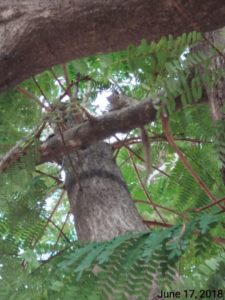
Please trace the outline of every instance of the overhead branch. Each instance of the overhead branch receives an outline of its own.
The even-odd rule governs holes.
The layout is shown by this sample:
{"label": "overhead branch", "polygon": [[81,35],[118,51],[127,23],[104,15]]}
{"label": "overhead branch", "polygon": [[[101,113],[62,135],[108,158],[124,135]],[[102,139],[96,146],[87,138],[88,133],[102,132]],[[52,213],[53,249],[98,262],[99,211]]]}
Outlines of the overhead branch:
{"label": "overhead branch", "polygon": [[206,32],[220,28],[225,25],[225,2],[221,0],[193,1],[143,0],[109,0],[105,1],[99,0],[83,0],[61,1],[41,0],[20,1],[8,0],[0,2],[1,21],[0,26],[0,91],[5,90],[55,65],[65,63],[70,60],[101,53],[107,53],[125,49],[130,44],[138,44],[142,39],[153,40],[159,40],[161,36],[172,34],[176,36],[193,30]]}
{"label": "overhead branch", "polygon": [[63,133],[64,144],[60,136],[54,136],[40,146],[40,162],[42,163],[48,161],[55,160],[59,156],[60,156],[65,147],[70,150],[86,148],[88,146],[96,142],[107,138],[117,133],[125,133],[137,127],[139,127],[149,123],[155,120],[157,111],[155,109],[151,101],[146,100],[139,103],[126,108],[120,110],[107,113],[99,117],[94,120],[89,120],[75,127],[68,130]]}
{"label": "overhead branch", "polygon": [[[91,119],[79,125],[64,132],[63,135],[64,144],[60,136],[54,136],[48,140],[48,141],[41,145],[40,152],[40,164],[48,161],[55,160],[61,155],[65,147],[70,151],[74,149],[81,149],[101,140],[105,139],[118,133],[125,133],[135,128],[139,128],[152,122],[155,121],[157,112],[151,100],[144,100],[139,103],[125,108],[107,113],[93,120]],[[194,105],[201,103],[208,103],[208,98],[203,91],[203,97],[197,102]],[[175,101],[176,105],[176,110],[182,109],[182,103],[179,96]]]}
{"label": "overhead branch", "polygon": [[[91,119],[63,132],[62,135],[55,135],[40,145],[39,152],[40,154],[38,164],[44,163],[50,161],[57,161],[62,156],[65,151],[65,146],[68,152],[78,149],[83,149],[94,143],[114,135],[117,133],[125,133],[135,128],[141,127],[154,121],[155,121],[157,112],[151,100],[144,100],[139,103],[120,110],[110,112],[96,118]],[[19,147],[14,147],[0,160],[0,172],[5,170],[14,162],[18,160],[21,156],[27,153]],[[179,97],[176,101],[176,108],[178,111],[182,106]],[[208,98],[205,95],[198,103],[208,102]]]}

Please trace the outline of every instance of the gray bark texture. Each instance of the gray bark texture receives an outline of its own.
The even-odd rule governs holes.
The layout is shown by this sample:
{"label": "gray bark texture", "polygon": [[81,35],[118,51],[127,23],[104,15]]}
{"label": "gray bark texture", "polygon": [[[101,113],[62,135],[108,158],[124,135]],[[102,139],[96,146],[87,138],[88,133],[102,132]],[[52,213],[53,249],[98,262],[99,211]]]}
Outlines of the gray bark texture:
{"label": "gray bark texture", "polygon": [[144,38],[148,40],[157,40],[163,35],[171,34],[176,35],[194,30],[206,32],[220,28],[225,25],[225,2],[221,0],[201,0],[197,1],[193,0],[186,1],[178,0],[73,0],[57,0],[0,0],[0,91],[6,90],[28,78],[53,66],[77,58],[124,49],[130,44],[137,44]]}
{"label": "gray bark texture", "polygon": [[[213,120],[218,123],[219,128],[218,133],[219,133],[216,138],[218,143],[220,144],[220,148],[224,150],[225,141],[225,78],[217,81],[214,85],[212,89],[208,90],[208,96]],[[225,69],[225,28],[219,30],[208,33],[206,35],[209,41],[214,45],[216,49],[218,49],[220,53],[218,53],[217,57],[212,60],[211,66],[210,66],[212,70],[220,69],[221,68]],[[218,153],[223,164],[221,168],[221,175],[225,186],[225,158],[224,151]]]}
{"label": "gray bark texture", "polygon": [[110,145],[103,142],[99,142],[83,150],[80,150],[70,154],[70,158],[64,158],[64,168],[66,172],[66,187],[72,212],[74,216],[76,229],[79,240],[96,241],[109,240],[116,236],[132,231],[141,231],[147,229],[143,223],[134,205],[126,185],[118,168],[113,158],[112,150]]}
{"label": "gray bark texture", "polygon": [[[225,79],[224,79],[217,81],[213,87],[209,92],[208,90],[208,96],[212,114],[212,117],[214,121],[223,120],[225,120],[225,112],[223,111],[223,107],[225,103]],[[225,28],[219,30],[207,33],[206,36],[207,38],[215,47],[217,49],[221,52],[212,60],[211,67],[212,71],[225,66]]]}
{"label": "gray bark texture", "polygon": [[[171,34],[176,35],[193,30],[200,30],[205,32],[225,26],[225,2],[221,0],[194,1],[166,0],[66,0],[62,1],[52,0],[32,0],[28,1],[2,0],[0,4],[0,91],[6,90],[22,81],[55,65],[93,54],[110,52],[125,49],[130,43],[137,44],[144,38],[150,40],[157,40],[163,35]],[[113,159],[111,147],[105,143],[99,142],[89,146],[87,141],[87,148],[71,152],[69,160],[68,156],[64,158],[64,167],[66,174],[66,186],[79,240],[98,241],[107,240],[130,231],[140,231],[146,229],[133,203],[126,185],[122,178],[121,174]],[[154,110],[151,118],[155,116]],[[72,128],[69,133],[73,134]]]}

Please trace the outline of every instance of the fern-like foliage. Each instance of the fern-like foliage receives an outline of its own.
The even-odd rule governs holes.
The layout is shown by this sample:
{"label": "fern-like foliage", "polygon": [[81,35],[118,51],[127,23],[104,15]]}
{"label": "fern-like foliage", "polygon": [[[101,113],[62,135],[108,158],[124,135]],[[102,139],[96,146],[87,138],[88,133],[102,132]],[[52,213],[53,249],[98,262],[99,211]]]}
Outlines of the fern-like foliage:
{"label": "fern-like foliage", "polygon": [[[69,62],[65,67],[58,66],[22,83],[19,88],[0,95],[0,152],[2,156],[17,143],[20,148],[20,154],[0,176],[0,299],[60,299],[98,300],[113,299],[152,299],[159,290],[212,289],[221,290],[225,289],[224,256],[221,246],[224,242],[224,206],[223,201],[213,204],[201,186],[203,181],[217,201],[225,197],[225,189],[220,171],[225,165],[225,148],[224,121],[212,122],[206,94],[206,85],[209,90],[224,77],[224,67],[215,69],[209,68],[211,62],[218,54],[213,48],[208,54],[196,47],[202,40],[201,33],[193,32],[177,37],[164,37],[157,43],[144,41],[137,47],[130,45],[126,51],[85,58]],[[77,240],[69,214],[69,205],[63,191],[63,175],[60,160],[57,164],[47,163],[37,167],[38,147],[52,132],[51,125],[59,125],[61,120],[57,112],[42,114],[41,104],[51,108],[58,103],[60,95],[66,95],[67,83],[83,76],[79,83],[79,89],[74,85],[69,89],[71,93],[77,93],[78,102],[88,109],[94,114],[98,114],[95,103],[97,97],[115,88],[122,93],[140,100],[150,96],[156,103],[160,100],[157,119],[146,127],[151,143],[152,172],[149,177],[147,187],[140,182],[145,176],[142,147],[140,143],[138,130],[134,130],[125,137],[118,136],[118,140],[123,139],[115,155],[134,201],[144,221],[151,227],[150,231],[119,236],[110,241],[98,243],[83,243]],[[201,180],[201,184],[193,177],[165,137],[160,118],[162,111],[168,115],[170,128],[175,141],[193,170]],[[40,124],[43,119],[43,131],[37,136],[36,129]],[[65,105],[68,99],[62,97]]]}
{"label": "fern-like foliage", "polygon": [[[176,281],[178,286],[182,284],[182,276],[179,280],[176,276],[176,267],[178,263],[182,266],[182,262],[186,259],[186,254],[190,251],[194,251],[196,256],[196,263],[189,265],[188,269],[184,269],[185,274],[190,273],[192,268],[200,264],[199,273],[204,273],[198,276],[205,276],[204,283],[200,287],[206,287],[212,282],[213,278],[218,273],[210,270],[209,274],[205,274],[203,266],[205,258],[212,250],[217,257],[217,267],[220,271],[219,276],[224,279],[224,273],[222,267],[222,257],[219,261],[219,247],[215,247],[212,242],[212,230],[220,225],[221,217],[213,214],[207,214],[193,219],[193,220],[185,225],[180,225],[164,230],[158,230],[153,232],[133,233],[118,237],[108,242],[92,243],[82,246],[77,243],[71,245],[62,255],[51,258],[48,263],[33,270],[30,274],[24,271],[24,275],[26,279],[26,286],[19,279],[15,288],[23,295],[30,294],[30,299],[42,299],[46,297],[48,299],[63,299],[63,297],[85,299],[110,299],[110,294],[115,299],[127,299],[131,296],[135,296],[135,299],[146,299],[151,291],[151,289],[155,289],[155,283],[158,287],[156,291],[157,294],[159,287],[165,289],[171,282],[174,286]],[[7,275],[3,273],[3,279],[0,286],[0,294],[3,293],[7,294],[5,290],[5,280],[7,280]],[[18,295],[14,295],[15,299],[22,299],[19,292]],[[206,265],[210,265],[210,261],[206,261]],[[9,288],[8,293],[12,293]]]}

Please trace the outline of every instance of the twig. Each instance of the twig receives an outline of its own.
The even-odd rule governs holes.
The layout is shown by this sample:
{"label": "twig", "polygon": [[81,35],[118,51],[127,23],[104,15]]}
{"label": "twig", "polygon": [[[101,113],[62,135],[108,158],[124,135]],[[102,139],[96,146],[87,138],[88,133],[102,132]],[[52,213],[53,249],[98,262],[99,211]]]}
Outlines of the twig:
{"label": "twig", "polygon": [[70,90],[72,86],[76,85],[81,81],[85,81],[92,80],[90,76],[86,76],[82,77],[73,81],[70,83],[69,84],[66,88],[64,93],[61,95],[60,94],[59,101],[63,99],[67,94],[68,96],[69,90]]}
{"label": "twig", "polygon": [[[35,77],[36,76],[32,76],[32,78],[35,84],[44,98],[46,102],[47,101],[48,103],[48,99],[44,92],[40,86],[38,82]],[[50,105],[49,102],[48,104]]]}
{"label": "twig", "polygon": [[69,249],[70,248],[71,248],[73,244],[71,244],[67,246],[63,249],[58,252],[53,256],[51,256],[47,259],[43,261],[42,262],[38,267],[31,272],[30,271],[30,275],[34,275],[34,274],[48,263],[55,258],[59,256]]}
{"label": "twig", "polygon": [[59,205],[61,204],[63,197],[65,193],[65,191],[62,191],[60,196],[57,202],[50,215],[49,219],[51,219],[54,214],[56,211]]}
{"label": "twig", "polygon": [[143,220],[144,223],[148,225],[149,225],[150,229],[152,225],[153,226],[159,226],[168,228],[174,226],[174,225],[167,223],[162,223],[157,221],[153,221]]}
{"label": "twig", "polygon": [[63,91],[66,91],[65,87],[63,85],[59,79],[58,78],[56,74],[55,73],[54,69],[52,68],[51,67],[50,71],[55,79],[58,83],[60,87],[61,87]]}
{"label": "twig", "polygon": [[[53,221],[51,219],[56,210],[61,202],[64,194],[66,192],[63,190],[53,210],[49,218],[44,216],[42,217],[45,218],[47,221],[42,231],[42,234],[40,238],[39,236],[39,239],[35,241],[33,245],[32,244],[32,249],[34,249],[34,248],[37,244],[39,240],[40,240],[43,235],[45,230],[50,222],[53,223]],[[52,192],[52,189],[51,190]]]}
{"label": "twig", "polygon": [[220,203],[221,202],[225,201],[225,197],[224,197],[220,199],[215,202],[211,203],[200,208],[195,209],[196,212],[200,212],[211,207]]}
{"label": "twig", "polygon": [[141,187],[149,202],[153,207],[153,208],[156,212],[162,221],[162,222],[166,224],[166,223],[161,214],[158,210],[151,198],[146,189],[141,179],[135,163],[133,157],[131,153],[128,148],[128,153],[132,163],[137,177],[141,186]]}
{"label": "twig", "polygon": [[[190,163],[188,162],[183,153],[176,144],[172,135],[170,131],[168,119],[168,117],[164,116],[162,112],[161,116],[162,124],[164,132],[169,144],[170,144],[177,154],[182,162],[184,166],[191,175],[196,182],[203,191],[208,197],[211,201],[215,203],[217,200],[212,194],[208,188],[202,180],[195,172],[192,167]],[[219,205],[221,209],[225,209],[220,205]]]}
{"label": "twig", "polygon": [[62,66],[63,70],[66,83],[66,90],[69,97],[72,98],[72,94],[71,89],[72,86],[69,80],[68,76],[67,67],[66,69],[66,64],[62,64]]}
{"label": "twig", "polygon": [[[45,122],[43,122],[35,129],[33,133],[29,135],[26,142],[26,137],[25,140],[21,140],[4,155],[0,160],[0,172],[5,171],[13,162],[18,161],[20,157],[24,156],[26,154],[27,150],[32,144],[33,143],[35,138],[39,138],[45,126]],[[33,134],[34,134],[33,138],[32,135]]]}
{"label": "twig", "polygon": [[63,182],[58,178],[57,177],[50,174],[48,174],[39,170],[35,170],[35,172],[48,177],[54,179],[58,184],[62,184]]}
{"label": "twig", "polygon": [[49,111],[49,107],[48,107],[43,103],[41,102],[39,98],[22,87],[18,86],[16,88],[19,92],[23,94],[28,98],[32,100],[41,108],[47,111]]}
{"label": "twig", "polygon": [[216,237],[212,237],[213,241],[218,244],[224,244],[225,246],[225,239],[224,238]]}
{"label": "twig", "polygon": [[66,242],[70,243],[70,240],[69,239],[62,230],[57,224],[54,224],[56,223],[51,220],[53,219],[50,219],[44,216],[44,218],[49,222],[47,223],[51,223],[59,232],[61,236],[62,235],[64,238]]}
{"label": "twig", "polygon": [[[154,204],[154,206],[168,211],[177,215],[180,217],[182,217],[181,214],[180,214],[172,209],[162,206],[158,204]],[[143,200],[134,200],[135,203],[139,203],[146,204],[151,206],[151,203],[148,202]]]}
{"label": "twig", "polygon": [[[70,213],[71,212],[68,212],[64,222],[60,230],[59,234],[55,243],[53,247],[53,249],[55,249],[57,245],[61,235],[63,234],[64,236],[63,230],[68,220]],[[70,242],[69,239],[68,242]]]}

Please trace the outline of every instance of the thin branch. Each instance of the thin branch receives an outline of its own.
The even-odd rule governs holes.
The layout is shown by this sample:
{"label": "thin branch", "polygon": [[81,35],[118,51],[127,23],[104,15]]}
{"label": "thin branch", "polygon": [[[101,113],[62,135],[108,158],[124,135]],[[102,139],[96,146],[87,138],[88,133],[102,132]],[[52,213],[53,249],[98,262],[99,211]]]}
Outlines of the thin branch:
{"label": "thin branch", "polygon": [[65,193],[64,189],[61,193],[61,194],[57,202],[50,215],[49,219],[51,219],[59,206],[61,203],[63,199],[63,197]]}
{"label": "thin branch", "polygon": [[57,257],[61,255],[70,248],[71,248],[73,244],[72,243],[70,244],[55,254],[56,255],[51,256],[47,259],[43,261],[42,262],[37,268],[31,271],[30,275],[34,275],[39,270],[52,260]]}
{"label": "thin branch", "polygon": [[[52,186],[45,196],[45,200],[46,199],[51,195],[58,189],[62,188],[62,186],[64,185],[59,186],[61,185],[54,185],[56,186]],[[66,192],[64,191],[66,190],[62,189],[62,192]]]}
{"label": "thin branch", "polygon": [[[56,210],[61,202],[63,198],[63,196],[65,192],[64,190],[63,190],[53,210],[49,218],[44,216],[42,217],[44,218],[48,221],[46,222],[44,227],[42,231],[42,235],[40,236],[38,240],[36,240],[32,246],[33,250],[34,248],[37,244],[39,240],[40,240],[44,233],[44,232],[46,229],[49,223],[51,223],[54,225],[56,224],[53,224],[54,223],[51,219]],[[54,189],[56,188],[54,187],[53,187]],[[51,191],[52,193],[52,188]],[[59,227],[58,229],[60,230]]]}
{"label": "thin branch", "polygon": [[65,87],[63,85],[57,76],[53,68],[51,68],[50,71],[52,74],[54,78],[58,83],[60,87],[61,87],[63,91],[66,91]]}
{"label": "thin branch", "polygon": [[[183,217],[182,216],[181,214],[177,212],[172,209],[162,206],[158,204],[154,204],[154,206],[168,211],[179,216],[179,217]],[[146,204],[150,206],[152,205],[152,204],[146,201],[142,200],[132,200],[136,203],[139,203]]]}
{"label": "thin branch", "polygon": [[[190,142],[196,144],[194,143],[199,144],[211,144],[214,142],[210,141],[203,141],[191,138],[182,138],[177,135],[174,135],[174,140],[177,141]],[[166,137],[163,135],[153,135],[155,136],[151,136],[151,140],[154,141],[166,141]]]}
{"label": "thin branch", "polygon": [[165,223],[166,223],[161,214],[155,205],[149,194],[146,189],[141,179],[135,163],[133,157],[132,153],[131,153],[128,148],[128,153],[130,158],[135,171],[137,177],[141,186],[141,187],[149,202],[153,207],[153,208],[158,215],[164,224]]}
{"label": "thin branch", "polygon": [[[112,147],[116,149],[117,148],[121,148],[124,144],[128,145],[132,145],[141,143],[141,138],[139,137],[132,137],[125,140],[120,140],[112,144]],[[203,141],[191,138],[182,138],[176,137],[174,134],[174,140],[177,141],[190,142],[194,144],[213,144],[213,142],[211,141]],[[152,143],[157,142],[167,142],[166,137],[163,135],[155,135],[150,137]]]}
{"label": "thin branch", "polygon": [[39,90],[42,96],[44,97],[45,101],[47,101],[50,106],[50,102],[49,104],[48,99],[43,90],[40,86],[38,82],[35,77],[36,76],[32,76],[32,78],[35,84]]}
{"label": "thin branch", "polygon": [[218,244],[224,244],[225,246],[225,239],[224,238],[216,237],[212,237],[213,241]]}
{"label": "thin branch", "polygon": [[157,221],[153,221],[143,220],[144,223],[150,228],[153,226],[157,226],[169,228],[173,226],[174,226],[174,225],[167,223],[162,223]]}
{"label": "thin branch", "polygon": [[[157,167],[153,165],[152,164],[152,168],[156,170],[163,175],[169,178],[172,177],[164,171],[163,171]],[[129,147],[129,149],[137,158],[143,162],[144,160],[140,155],[131,149]],[[123,163],[121,163],[120,167],[125,163],[127,162],[127,158]],[[179,185],[179,183],[176,181],[175,180],[175,184]],[[127,144],[126,145],[127,147]]]}
{"label": "thin branch", "polygon": [[49,111],[49,107],[48,107],[43,103],[41,102],[39,98],[22,87],[18,86],[16,88],[20,93],[24,94],[27,98],[32,100],[33,101],[41,108],[47,111]]}
{"label": "thin branch", "polygon": [[152,168],[156,170],[163,175],[169,178],[172,177],[164,171],[153,165],[152,164]]}
{"label": "thin branch", "polygon": [[[116,142],[121,144],[120,148],[124,146],[126,147],[127,144],[124,142],[126,141],[128,136],[129,136],[129,132],[128,132],[124,140],[121,141],[116,135],[113,135],[113,137],[118,141]],[[115,161],[116,160],[120,150],[118,147],[117,150],[114,156]],[[113,146],[112,144],[112,149],[117,149]],[[121,166],[124,164],[122,163],[120,166]]]}
{"label": "thin branch", "polygon": [[66,224],[68,220],[70,213],[71,212],[68,212],[64,222],[62,226],[56,241],[53,247],[53,249],[55,249],[62,234],[64,235],[63,231]]}
{"label": "thin branch", "polygon": [[225,197],[222,198],[214,202],[204,206],[200,208],[195,209],[196,212],[200,212],[211,207],[220,203],[224,201],[225,201]]}
{"label": "thin branch", "polygon": [[48,174],[39,170],[35,170],[35,172],[45,176],[51,178],[57,182],[58,184],[62,184],[63,182],[57,177],[50,174]]}
{"label": "thin branch", "polygon": [[[208,188],[202,180],[195,172],[192,167],[190,163],[188,162],[183,153],[176,144],[172,135],[170,131],[168,117],[167,117],[162,114],[161,115],[162,124],[164,132],[164,133],[169,143],[177,154],[182,162],[184,166],[191,175],[196,182],[203,191],[208,197],[211,201],[215,203],[217,200],[212,194]],[[220,205],[218,206],[222,209],[225,209]]]}
{"label": "thin branch", "polygon": [[70,243],[70,240],[69,239],[62,230],[57,224],[54,224],[56,223],[51,220],[53,219],[50,219],[44,216],[44,217],[48,222],[49,223],[50,223],[58,230],[60,235],[63,236],[66,242]]}
{"label": "thin branch", "polygon": [[[170,175],[165,172],[161,170],[157,167],[153,165],[152,164],[152,168],[156,170],[160,173],[168,177],[172,177]],[[144,159],[137,153],[131,149],[129,147],[129,151],[131,151],[140,161],[144,162]]]}
{"label": "thin branch", "polygon": [[138,137],[133,137],[129,138],[125,138],[124,140],[117,139],[117,141],[112,143],[112,145],[111,143],[113,149],[116,149],[121,148],[125,145],[132,145],[141,143],[141,139]]}
{"label": "thin branch", "polygon": [[66,66],[66,64],[62,64],[62,68],[63,70],[66,83],[66,90],[69,97],[72,98],[72,94],[71,89],[72,86],[70,81],[69,80],[68,74]]}
{"label": "thin branch", "polygon": [[84,76],[80,78],[79,78],[74,81],[70,82],[68,86],[66,87],[65,91],[61,96],[60,94],[59,101],[62,100],[67,94],[69,97],[69,93],[68,95],[70,89],[71,89],[72,86],[76,85],[81,81],[87,81],[92,80],[90,76]]}
{"label": "thin branch", "polygon": [[42,122],[29,136],[24,139],[21,140],[13,147],[1,158],[0,163],[0,172],[4,171],[9,168],[9,167],[13,162],[18,161],[20,157],[24,156],[27,152],[27,149],[34,143],[35,139],[39,139],[40,136],[45,126],[45,122]]}

